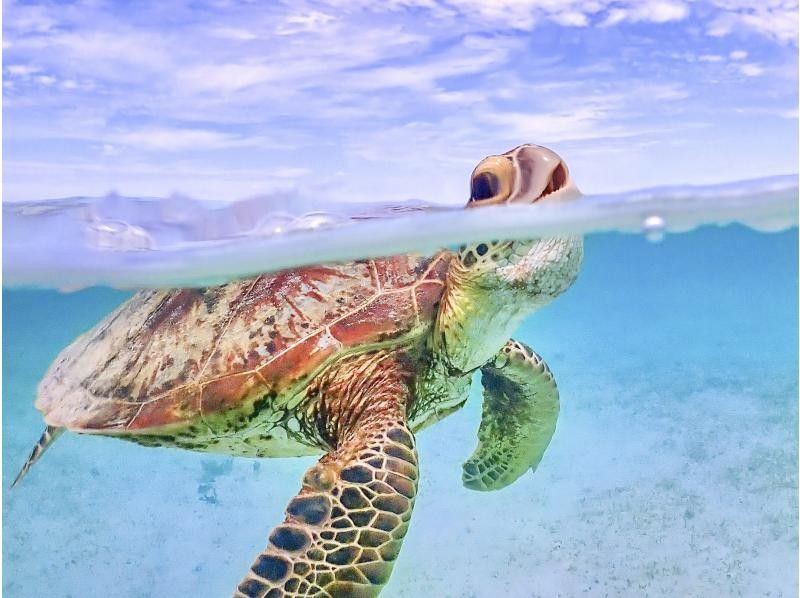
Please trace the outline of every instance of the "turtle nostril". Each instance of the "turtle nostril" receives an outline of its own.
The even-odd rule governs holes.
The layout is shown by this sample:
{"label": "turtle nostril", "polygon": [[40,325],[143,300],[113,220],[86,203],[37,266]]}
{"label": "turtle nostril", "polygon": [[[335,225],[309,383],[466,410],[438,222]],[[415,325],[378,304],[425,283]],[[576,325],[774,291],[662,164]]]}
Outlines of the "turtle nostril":
{"label": "turtle nostril", "polygon": [[538,197],[537,200],[557,191],[564,187],[567,183],[568,179],[568,175],[563,163],[559,163],[550,175],[547,184]]}

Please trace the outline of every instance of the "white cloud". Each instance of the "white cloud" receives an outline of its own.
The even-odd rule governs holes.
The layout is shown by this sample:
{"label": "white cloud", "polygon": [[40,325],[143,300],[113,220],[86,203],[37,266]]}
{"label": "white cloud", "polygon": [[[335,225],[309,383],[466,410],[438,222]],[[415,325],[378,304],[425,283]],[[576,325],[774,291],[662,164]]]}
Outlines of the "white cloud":
{"label": "white cloud", "polygon": [[638,89],[634,89],[631,94],[634,101],[649,99],[657,101],[679,101],[687,98],[691,95],[683,83],[668,84],[650,83],[639,85]]}
{"label": "white cloud", "polygon": [[586,14],[572,10],[556,13],[551,15],[551,20],[559,24],[564,26],[585,27],[589,24],[589,20]]}
{"label": "white cloud", "polygon": [[26,77],[34,73],[41,71],[39,67],[29,65],[15,64],[6,67],[7,72],[9,75],[21,77]]}
{"label": "white cloud", "polygon": [[494,125],[501,126],[507,129],[507,135],[521,139],[540,139],[547,143],[552,143],[566,140],[587,139],[630,134],[624,128],[602,127],[600,124],[605,115],[603,111],[587,108],[558,113],[543,113],[505,112],[486,115],[486,120]]}
{"label": "white cloud", "polygon": [[764,74],[764,69],[760,65],[752,63],[744,63],[739,66],[739,69],[742,74],[749,77],[755,77],[760,76]]}
{"label": "white cloud", "polygon": [[144,78],[150,78],[155,73],[164,72],[174,67],[177,51],[168,47],[164,36],[155,31],[137,30],[74,30],[65,33],[57,31],[47,35],[24,37],[15,40],[14,51],[35,56],[37,61],[49,71],[57,70],[67,78],[102,79],[111,82],[139,82]]}
{"label": "white cloud", "polygon": [[798,3],[794,0],[711,0],[722,11],[712,19],[707,28],[708,35],[718,37],[725,36],[737,31],[755,32],[781,43],[798,43]]}
{"label": "white cloud", "polygon": [[660,0],[650,0],[635,5],[630,11],[629,19],[635,21],[646,21],[656,23],[663,23],[681,20],[687,17],[689,13],[688,5],[683,2],[679,2]]}
{"label": "white cloud", "polygon": [[29,5],[11,1],[4,8],[4,27],[18,33],[28,34],[35,33],[45,33],[49,32],[55,28],[58,21],[49,14],[48,7],[44,6]]}
{"label": "white cloud", "polygon": [[719,55],[711,54],[705,54],[697,57],[697,60],[701,62],[714,63],[721,62],[723,61],[723,57]]}
{"label": "white cloud", "polygon": [[679,1],[657,0],[642,0],[638,2],[630,2],[626,8],[611,8],[602,24],[607,27],[624,22],[641,22],[664,23],[683,20],[689,15],[689,8],[687,4]]}
{"label": "white cloud", "polygon": [[[436,4],[429,2],[424,3],[435,16],[444,16],[449,19],[453,17],[447,9],[452,8],[461,16],[472,19],[479,23],[487,21],[500,24],[513,29],[530,30],[545,21],[553,22],[566,27],[586,27],[602,13],[606,13],[602,21],[606,26],[624,22],[645,22],[662,23],[684,19],[690,13],[687,3],[681,0],[493,0],[451,0]],[[389,10],[393,10],[394,3],[369,2],[370,9],[379,10],[382,6]]]}
{"label": "white cloud", "polygon": [[782,110],[777,113],[779,117],[787,119],[791,119],[796,120],[800,117],[799,112],[797,106],[786,110]]}
{"label": "white cloud", "polygon": [[133,146],[144,149],[174,152],[224,148],[245,145],[258,144],[258,138],[244,138],[235,135],[208,130],[196,129],[151,128],[120,133],[113,137],[114,141],[119,144]]}
{"label": "white cloud", "polygon": [[112,62],[116,65],[127,64],[139,68],[143,66],[152,67],[159,67],[168,62],[169,54],[164,46],[160,35],[147,32],[136,31],[121,35],[117,32],[103,31],[90,31],[77,33],[60,34],[48,38],[44,43],[54,46],[57,51],[66,51],[75,59],[90,61],[90,66],[96,68],[102,62]]}
{"label": "white cloud", "polygon": [[729,53],[729,58],[732,60],[737,61],[746,59],[748,55],[748,52],[743,50],[734,50]]}
{"label": "white cloud", "polygon": [[656,129],[652,125],[630,124],[627,120],[646,106],[650,106],[649,110],[663,109],[671,103],[679,102],[690,95],[682,85],[670,85],[645,82],[627,81],[624,92],[594,92],[579,86],[574,90],[565,106],[548,111],[512,112],[493,113],[482,116],[484,120],[506,128],[512,138],[521,139],[538,139],[550,143],[567,141],[631,137],[652,133]]}
{"label": "white cloud", "polygon": [[279,167],[271,170],[266,173],[271,177],[289,179],[294,179],[311,174],[312,172],[309,168],[295,167]]}
{"label": "white cloud", "polygon": [[177,81],[183,90],[191,93],[198,92],[210,92],[229,93],[245,89],[252,86],[268,82],[279,77],[282,70],[275,66],[262,64],[223,64],[217,65],[210,64],[193,66],[177,74]]}
{"label": "white cloud", "polygon": [[463,39],[459,44],[448,51],[426,61],[420,61],[404,66],[384,66],[366,70],[350,77],[348,82],[353,89],[375,89],[401,87],[423,90],[433,90],[436,82],[444,78],[482,73],[490,69],[497,68],[508,60],[514,46],[519,44],[511,38],[494,37],[490,39],[470,36]]}
{"label": "white cloud", "polygon": [[299,33],[311,33],[320,32],[336,19],[331,15],[317,11],[311,11],[307,13],[291,15],[285,18],[285,21],[276,29],[276,33],[280,35],[291,35]]}
{"label": "white cloud", "polygon": [[209,34],[213,37],[229,40],[238,41],[251,41],[260,38],[257,34],[247,29],[234,27],[216,27],[209,30]]}
{"label": "white cloud", "polygon": [[628,19],[629,13],[626,9],[616,8],[609,11],[607,16],[601,25],[606,26],[611,26],[616,25]]}

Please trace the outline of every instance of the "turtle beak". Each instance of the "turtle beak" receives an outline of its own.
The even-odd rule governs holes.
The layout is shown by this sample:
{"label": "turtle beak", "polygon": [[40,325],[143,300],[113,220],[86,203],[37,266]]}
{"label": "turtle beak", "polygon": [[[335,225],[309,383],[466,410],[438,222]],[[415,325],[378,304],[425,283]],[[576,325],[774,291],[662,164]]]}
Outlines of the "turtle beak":
{"label": "turtle beak", "polygon": [[515,179],[512,191],[508,199],[508,203],[534,203],[542,200],[549,201],[575,198],[580,195],[578,190],[571,178],[567,166],[557,154],[548,148],[531,144],[527,144],[514,149],[506,154],[514,166]]}

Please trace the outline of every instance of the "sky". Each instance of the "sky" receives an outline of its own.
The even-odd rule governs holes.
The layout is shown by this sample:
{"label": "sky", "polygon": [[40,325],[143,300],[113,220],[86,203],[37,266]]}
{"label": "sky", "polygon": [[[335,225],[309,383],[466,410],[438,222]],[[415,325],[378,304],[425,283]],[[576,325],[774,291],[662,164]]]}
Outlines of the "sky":
{"label": "sky", "polygon": [[467,201],[469,173],[481,158],[529,142],[547,145],[563,156],[581,190],[591,194],[662,185],[703,184],[798,172],[798,9],[796,0],[339,0],[272,2],[223,0],[3,2],[3,202],[109,193],[161,197],[177,193],[210,200],[228,200],[287,191],[330,200],[389,201],[413,198],[458,205]]}

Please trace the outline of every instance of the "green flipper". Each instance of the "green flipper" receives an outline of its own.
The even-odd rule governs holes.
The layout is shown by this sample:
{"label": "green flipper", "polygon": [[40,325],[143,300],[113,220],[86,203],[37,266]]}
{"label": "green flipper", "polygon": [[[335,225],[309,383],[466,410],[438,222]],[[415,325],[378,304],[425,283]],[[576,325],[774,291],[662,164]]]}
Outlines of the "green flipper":
{"label": "green flipper", "polygon": [[301,491],[289,504],[285,521],[271,532],[267,549],[257,559],[235,593],[238,598],[285,598],[298,596],[345,597],[376,597],[388,580],[408,527],[417,487],[418,469],[414,437],[405,422],[405,407],[399,402],[394,405],[370,405],[370,410],[348,436],[306,473]]}
{"label": "green flipper", "polygon": [[524,344],[510,340],[495,357],[481,369],[484,394],[482,418],[478,433],[479,444],[469,459],[464,463],[462,480],[466,487],[477,490],[496,490],[509,485],[529,469],[536,469],[554,433],[559,411],[559,396],[553,375],[541,357]]}

